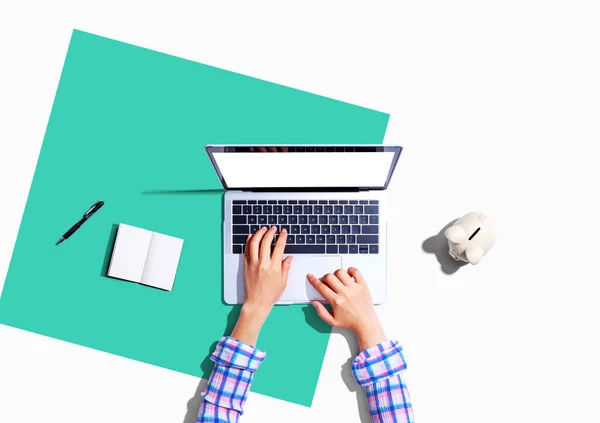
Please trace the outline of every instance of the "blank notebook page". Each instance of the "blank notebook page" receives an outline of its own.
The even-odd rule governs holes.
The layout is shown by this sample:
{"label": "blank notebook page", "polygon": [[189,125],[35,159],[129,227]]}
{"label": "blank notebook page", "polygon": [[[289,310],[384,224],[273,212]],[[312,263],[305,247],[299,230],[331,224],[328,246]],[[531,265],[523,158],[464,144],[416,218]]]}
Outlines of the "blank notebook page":
{"label": "blank notebook page", "polygon": [[147,255],[145,268],[141,279],[141,283],[163,289],[168,290],[172,289],[183,243],[182,239],[158,233],[152,233],[152,237]]}
{"label": "blank notebook page", "polygon": [[147,230],[120,223],[118,230],[110,264],[108,271],[108,276],[133,281],[141,281],[143,276],[146,265],[147,257],[152,237],[152,232]]}

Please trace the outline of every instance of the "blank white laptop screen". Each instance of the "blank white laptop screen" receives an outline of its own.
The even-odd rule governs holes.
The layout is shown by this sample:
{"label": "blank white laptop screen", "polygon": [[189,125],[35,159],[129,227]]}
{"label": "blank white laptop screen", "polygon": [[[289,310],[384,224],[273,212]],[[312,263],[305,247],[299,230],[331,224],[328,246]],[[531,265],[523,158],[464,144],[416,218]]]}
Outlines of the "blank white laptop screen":
{"label": "blank white laptop screen", "polygon": [[385,186],[395,155],[395,151],[311,152],[290,152],[284,151],[259,153],[255,151],[218,152],[214,151],[213,155],[216,166],[228,188],[232,189],[241,188],[269,188],[273,187],[286,188],[304,187],[311,188],[342,187],[381,187]]}

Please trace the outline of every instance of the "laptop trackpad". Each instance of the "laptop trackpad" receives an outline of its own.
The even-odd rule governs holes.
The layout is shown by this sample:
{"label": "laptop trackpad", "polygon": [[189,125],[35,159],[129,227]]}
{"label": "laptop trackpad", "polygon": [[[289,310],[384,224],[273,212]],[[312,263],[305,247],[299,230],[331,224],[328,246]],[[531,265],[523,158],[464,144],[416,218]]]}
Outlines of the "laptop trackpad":
{"label": "laptop trackpad", "polygon": [[306,277],[307,273],[313,273],[318,279],[328,273],[332,273],[341,268],[342,260],[340,256],[321,256],[299,255],[294,255],[289,274],[287,286],[279,302],[308,302],[314,300],[325,300],[311,285]]}

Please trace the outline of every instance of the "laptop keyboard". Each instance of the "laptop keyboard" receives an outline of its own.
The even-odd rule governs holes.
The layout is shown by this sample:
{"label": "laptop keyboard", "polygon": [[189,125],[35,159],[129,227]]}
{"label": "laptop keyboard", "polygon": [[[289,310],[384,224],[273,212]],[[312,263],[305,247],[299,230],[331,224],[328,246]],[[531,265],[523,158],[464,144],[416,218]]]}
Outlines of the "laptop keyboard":
{"label": "laptop keyboard", "polygon": [[247,235],[254,233],[264,226],[277,226],[277,234],[274,243],[281,230],[286,229],[288,233],[285,254],[379,254],[379,200],[233,200],[232,205],[232,254],[243,254]]}

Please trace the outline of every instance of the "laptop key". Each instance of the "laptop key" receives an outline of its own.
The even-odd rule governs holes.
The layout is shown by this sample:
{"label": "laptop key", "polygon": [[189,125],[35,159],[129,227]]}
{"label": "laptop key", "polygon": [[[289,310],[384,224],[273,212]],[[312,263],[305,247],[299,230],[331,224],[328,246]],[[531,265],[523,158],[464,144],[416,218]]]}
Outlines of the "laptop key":
{"label": "laptop key", "polygon": [[306,215],[303,215],[299,216],[299,223],[302,225],[304,225],[308,223],[308,219]]}
{"label": "laptop key", "polygon": [[263,213],[267,215],[272,214],[273,210],[273,206],[269,205],[265,205],[264,207],[263,205]]}
{"label": "laptop key", "polygon": [[331,227],[328,225],[321,225],[321,233],[324,234],[330,234],[331,232]]}
{"label": "laptop key", "polygon": [[302,225],[301,228],[301,233],[304,234],[310,234],[311,232],[310,226],[308,225]]}
{"label": "laptop key", "polygon": [[318,225],[311,225],[311,234],[320,234],[320,226]]}
{"label": "laptop key", "polygon": [[246,234],[250,233],[250,227],[247,225],[233,225],[232,228],[232,233],[235,234]]}
{"label": "laptop key", "polygon": [[360,244],[378,244],[379,240],[379,239],[378,235],[358,235],[357,238],[357,242]]}
{"label": "laptop key", "polygon": [[283,213],[287,215],[292,214],[293,210],[292,206],[290,205],[285,205],[287,206],[283,206]]}
{"label": "laptop key", "polygon": [[246,216],[242,215],[233,215],[232,218],[232,223],[235,224],[245,224],[247,223]]}
{"label": "laptop key", "polygon": [[233,202],[231,203],[236,204],[246,204],[246,200],[233,200]]}
{"label": "laptop key", "polygon": [[248,200],[247,203],[253,205],[253,204],[257,204],[257,201],[255,200]]}
{"label": "laptop key", "polygon": [[333,206],[329,205],[325,205],[324,208],[324,213],[327,214],[332,214],[333,212]]}
{"label": "laptop key", "polygon": [[274,207],[273,205],[273,213],[276,214],[282,214],[283,210],[283,206],[279,205],[275,205]]}
{"label": "laptop key", "polygon": [[258,204],[267,204],[267,201],[265,200],[258,200]]}
{"label": "laptop key", "polygon": [[349,204],[358,204],[358,200],[351,200],[350,199]]}
{"label": "laptop key", "polygon": [[368,216],[366,215],[363,215],[359,216],[359,223],[365,225],[363,224],[368,224]]}
{"label": "laptop key", "polygon": [[288,234],[286,241],[286,245],[293,244],[295,243],[295,235]]}
{"label": "laptop key", "polygon": [[356,235],[347,235],[346,237],[346,241],[348,244],[352,244],[356,243]]}
{"label": "laptop key", "polygon": [[259,215],[258,217],[258,221],[259,225],[266,225],[267,223],[267,216],[263,215]]}
{"label": "laptop key", "polygon": [[285,215],[278,215],[278,219],[277,220],[279,224],[287,224],[288,222],[288,217]]}
{"label": "laptop key", "polygon": [[358,254],[358,245],[354,244],[355,245],[349,245],[349,253],[352,254]]}
{"label": "laptop key", "polygon": [[298,225],[292,225],[291,228],[291,233],[294,234],[299,234],[300,232],[300,226]]}
{"label": "laptop key", "polygon": [[379,216],[377,215],[370,215],[369,218],[369,224],[378,224],[379,222]]}
{"label": "laptop key", "polygon": [[303,207],[303,213],[308,215],[312,214],[313,210],[313,206],[309,205]]}
{"label": "laptop key", "polygon": [[235,244],[245,244],[246,242],[247,235],[233,235],[232,238],[232,243]]}
{"label": "laptop key", "polygon": [[317,235],[316,238],[316,243],[319,244],[324,244],[325,242],[325,235]]}
{"label": "laptop key", "polygon": [[379,204],[379,201],[377,200],[371,200],[370,199],[369,204]]}
{"label": "laptop key", "polygon": [[360,231],[360,226],[358,225],[352,225],[351,231],[352,229],[352,234],[358,234],[362,233]]}
{"label": "laptop key", "polygon": [[363,206],[359,205],[360,206],[354,206],[354,214],[363,214]]}
{"label": "laptop key", "polygon": [[338,246],[339,250],[339,254],[348,254],[348,245],[340,245]]}
{"label": "laptop key", "polygon": [[337,235],[336,238],[336,243],[339,244],[344,244],[346,240],[345,239],[345,235]]}
{"label": "laptop key", "polygon": [[370,245],[369,248],[369,253],[372,254],[378,254],[378,245]]}
{"label": "laptop key", "polygon": [[334,215],[330,215],[332,216],[329,216],[329,224],[338,224],[338,216]]}
{"label": "laptop key", "polygon": [[303,214],[302,213],[302,206],[298,205],[294,206],[293,207],[293,213],[299,215]]}
{"label": "laptop key", "polygon": [[312,215],[310,216],[309,217],[309,224],[314,225],[318,224],[318,217],[316,215]]}
{"label": "laptop key", "polygon": [[284,254],[325,254],[325,245],[312,244],[314,245],[286,245],[285,249]]}
{"label": "laptop key", "polygon": [[328,223],[328,219],[327,216],[323,215],[319,216],[319,222],[317,223],[322,224],[326,224]]}
{"label": "laptop key", "polygon": [[282,232],[285,229],[288,233],[289,235],[290,231],[290,226],[285,224],[282,224],[280,228]]}
{"label": "laptop key", "polygon": [[309,200],[309,204],[317,204],[317,200]]}
{"label": "laptop key", "polygon": [[288,200],[288,204],[294,205],[299,203],[298,202],[297,200],[296,200]]}
{"label": "laptop key", "polygon": [[320,205],[315,205],[313,208],[315,214],[322,214],[323,212],[323,207]]}
{"label": "laptop key", "polygon": [[268,204],[277,204],[277,200],[268,200]]}
{"label": "laptop key", "polygon": [[358,224],[358,216],[354,215],[350,215],[352,216],[349,216],[349,222],[351,225]]}
{"label": "laptop key", "polygon": [[351,230],[350,226],[348,225],[343,225],[341,226],[342,232],[342,234],[350,234]]}
{"label": "laptop key", "polygon": [[242,254],[242,245],[233,245],[232,248],[232,253],[235,254]]}
{"label": "laptop key", "polygon": [[251,225],[250,228],[250,232],[251,234],[255,234],[260,228],[260,226],[258,225]]}
{"label": "laptop key", "polygon": [[369,250],[367,245],[359,245],[359,253],[362,254],[368,254],[368,252]]}
{"label": "laptop key", "polygon": [[294,215],[290,216],[288,216],[288,223],[294,225],[298,223],[298,217]]}
{"label": "laptop key", "polygon": [[248,205],[244,205],[243,208],[243,214],[247,215],[252,213],[252,206]]}
{"label": "laptop key", "polygon": [[338,200],[329,200],[329,204],[338,204]]}
{"label": "laptop key", "polygon": [[278,200],[278,204],[287,204],[287,200]]}
{"label": "laptop key", "polygon": [[299,244],[304,244],[305,242],[305,235],[297,235],[296,238],[296,243]]}
{"label": "laptop key", "polygon": [[348,216],[346,215],[343,215],[339,216],[339,223],[345,225],[349,224],[348,223]]}
{"label": "laptop key", "polygon": [[258,215],[262,213],[262,206],[257,205],[253,205],[255,206],[252,206],[253,214],[257,214]]}
{"label": "laptop key", "polygon": [[349,214],[353,214],[353,206],[344,206],[344,214],[351,215]]}
{"label": "laptop key", "polygon": [[379,207],[377,206],[365,206],[364,209],[365,214],[379,214]]}
{"label": "laptop key", "polygon": [[338,246],[336,245],[327,245],[327,251],[326,249],[327,254],[338,254]]}
{"label": "laptop key", "polygon": [[242,214],[242,206],[238,205],[234,205],[232,208],[233,215],[234,214]]}
{"label": "laptop key", "polygon": [[369,203],[368,200],[359,200],[359,204],[367,204]]}
{"label": "laptop key", "polygon": [[362,233],[365,234],[378,234],[378,225],[363,225],[362,228]]}
{"label": "laptop key", "polygon": [[258,220],[257,221],[257,216],[253,215],[249,215],[251,216],[248,216],[248,224],[257,224]]}
{"label": "laptop key", "polygon": [[343,206],[336,205],[335,207],[334,205],[334,213],[339,215],[343,213]]}
{"label": "laptop key", "polygon": [[325,204],[329,203],[326,201],[328,200],[319,200],[318,203],[322,205]]}
{"label": "laptop key", "polygon": [[277,216],[275,215],[269,215],[268,218],[268,224],[271,225],[277,224]]}
{"label": "laptop key", "polygon": [[306,200],[300,200],[299,199],[298,204],[308,204],[308,201]]}
{"label": "laptop key", "polygon": [[315,244],[315,235],[307,235],[306,238],[306,243],[309,244]]}
{"label": "laptop key", "polygon": [[335,244],[335,235],[327,235],[326,238],[327,244]]}
{"label": "laptop key", "polygon": [[340,225],[335,225],[331,226],[331,233],[334,234],[339,234],[341,233],[341,229]]}

